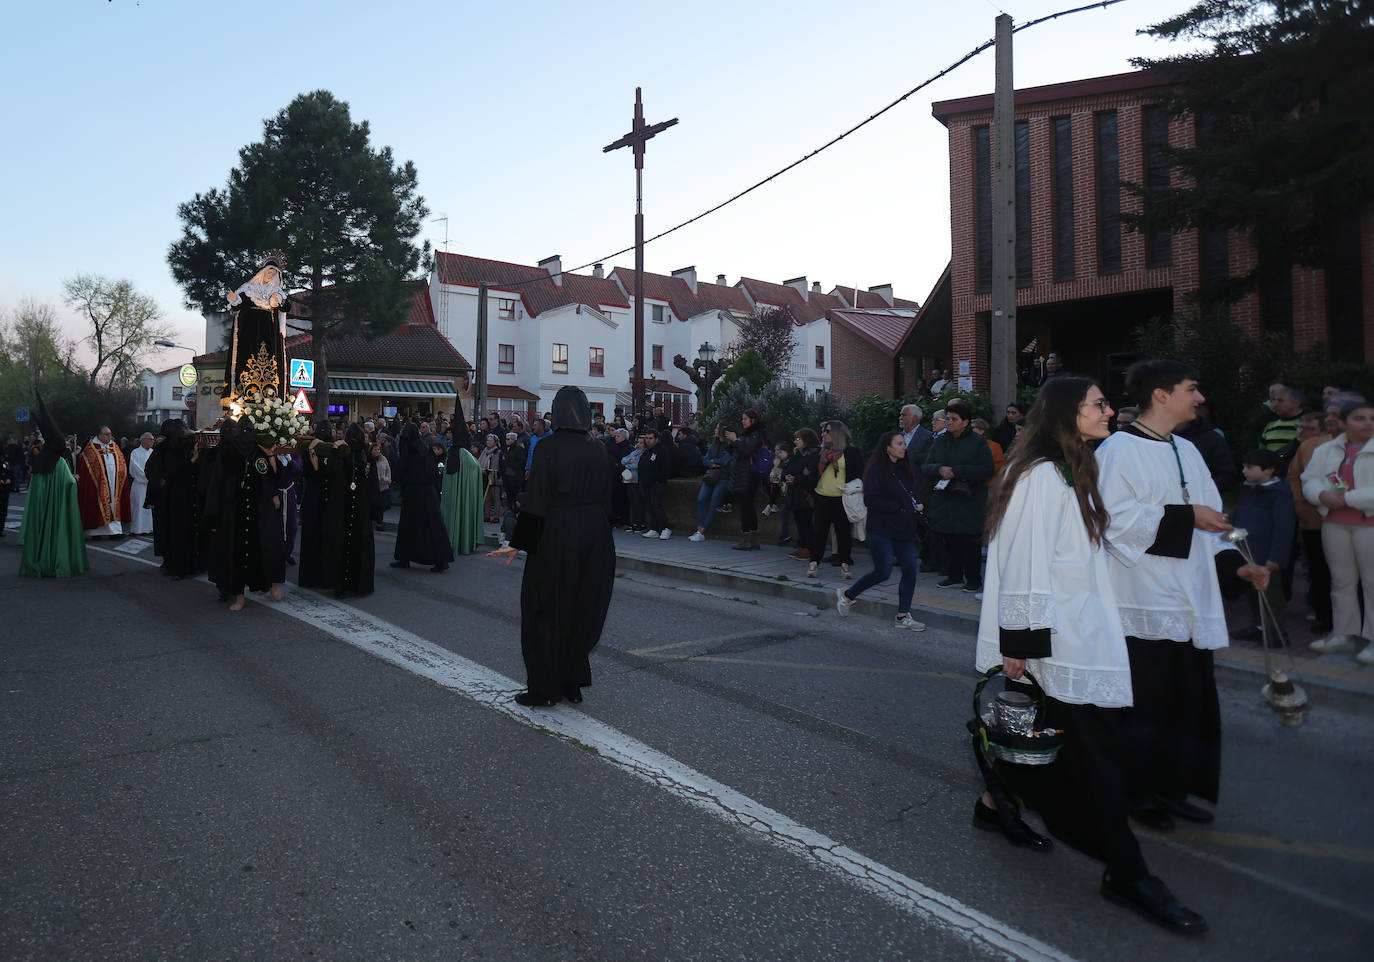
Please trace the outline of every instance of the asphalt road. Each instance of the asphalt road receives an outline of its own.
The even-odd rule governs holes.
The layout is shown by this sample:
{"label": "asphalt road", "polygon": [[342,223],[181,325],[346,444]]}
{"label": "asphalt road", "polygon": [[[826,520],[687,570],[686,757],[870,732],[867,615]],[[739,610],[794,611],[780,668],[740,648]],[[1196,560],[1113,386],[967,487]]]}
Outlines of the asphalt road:
{"label": "asphalt road", "polygon": [[[620,576],[585,704],[539,712],[509,703],[522,678],[517,625],[521,565],[463,557],[445,575],[380,568],[376,595],[343,603],[302,590],[232,615],[204,582],[169,582],[142,558],[97,546],[90,574],[67,582],[20,579],[14,535],[0,543],[7,630],[0,648],[0,959],[941,959],[984,958],[1367,959],[1374,919],[1369,893],[1374,871],[1374,728],[1367,706],[1315,706],[1301,729],[1282,729],[1252,689],[1222,691],[1225,732],[1223,797],[1215,826],[1141,836],[1151,868],[1213,923],[1208,936],[1190,940],[1156,928],[1098,896],[1099,865],[1061,846],[1048,855],[1027,854],[968,826],[979,787],[962,724],[970,709],[972,638],[961,633],[901,633],[882,621],[634,573]],[[389,558],[391,538],[379,535],[379,560]]]}

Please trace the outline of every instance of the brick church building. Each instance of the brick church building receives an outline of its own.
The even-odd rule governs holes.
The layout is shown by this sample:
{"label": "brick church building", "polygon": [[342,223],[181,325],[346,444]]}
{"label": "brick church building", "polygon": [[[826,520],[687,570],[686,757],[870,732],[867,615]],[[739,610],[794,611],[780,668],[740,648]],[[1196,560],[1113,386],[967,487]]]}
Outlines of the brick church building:
{"label": "brick church building", "polygon": [[[1118,388],[1121,371],[1132,358],[1132,331],[1143,321],[1181,311],[1201,284],[1251,270],[1256,255],[1241,232],[1225,230],[1141,233],[1124,229],[1121,215],[1138,210],[1139,200],[1120,187],[1122,181],[1166,187],[1178,176],[1163,157],[1165,144],[1190,146],[1198,135],[1193,118],[1171,119],[1157,101],[1167,77],[1156,71],[1139,71],[1015,91],[1017,329],[1014,342],[1023,368],[1050,351],[1058,352],[1066,367],[1098,377],[1110,388]],[[992,231],[992,94],[934,103],[931,111],[948,129],[951,195],[952,257],[949,272],[952,348],[951,365],[968,360],[976,389],[988,389]],[[1331,358],[1374,360],[1374,210],[1352,211],[1339,229],[1344,258],[1329,270],[1294,268],[1232,306],[1231,316],[1245,332],[1278,331],[1300,352],[1323,342]]]}

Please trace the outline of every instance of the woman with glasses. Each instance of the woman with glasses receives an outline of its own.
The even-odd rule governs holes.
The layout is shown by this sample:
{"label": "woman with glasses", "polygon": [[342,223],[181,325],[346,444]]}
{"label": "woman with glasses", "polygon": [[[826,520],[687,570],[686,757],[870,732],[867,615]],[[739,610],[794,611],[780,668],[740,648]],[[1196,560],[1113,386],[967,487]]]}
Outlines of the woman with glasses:
{"label": "woman with glasses", "polygon": [[1112,411],[1098,386],[1086,378],[1061,376],[1044,383],[988,509],[988,572],[979,625],[976,664],[981,672],[999,666],[1011,680],[1031,676],[1046,694],[1038,727],[1063,731],[1064,743],[1051,766],[1029,766],[990,761],[975,741],[975,755],[987,787],[975,806],[973,824],[978,828],[1001,832],[1012,845],[1042,852],[1053,846],[1022,820],[1016,798],[1040,813],[1053,836],[1106,863],[1100,893],[1173,930],[1194,935],[1207,930],[1205,918],[1181,905],[1160,879],[1150,875],[1130,825],[1122,727],[1133,701],[1130,661],[1104,545],[1109,519],[1098,484],[1098,465],[1089,443],[1108,437]]}
{"label": "woman with glasses", "polygon": [[994,474],[994,462],[986,440],[971,429],[971,408],[963,400],[955,399],[946,404],[947,430],[935,439],[922,469],[923,475],[933,482],[928,509],[932,530],[944,537],[949,556],[949,576],[936,585],[940,588],[960,588],[969,593],[981,592],[981,539],[988,488],[985,482]]}
{"label": "woman with glasses", "polygon": [[862,454],[852,444],[849,429],[841,421],[830,421],[822,429],[817,481],[813,492],[814,526],[810,548],[809,578],[819,577],[819,564],[823,557],[830,529],[835,529],[836,549],[830,560],[832,565],[839,565],[844,580],[852,580],[852,527],[842,501],[846,482],[862,478],[863,468]]}

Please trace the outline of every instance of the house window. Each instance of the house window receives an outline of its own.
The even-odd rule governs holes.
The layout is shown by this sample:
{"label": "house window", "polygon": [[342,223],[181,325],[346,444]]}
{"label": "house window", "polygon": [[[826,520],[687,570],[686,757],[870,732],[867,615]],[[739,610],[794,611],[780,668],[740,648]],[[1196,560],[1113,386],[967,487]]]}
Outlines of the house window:
{"label": "house window", "polygon": [[651,318],[654,323],[666,323],[665,309],[664,305],[651,305]]}
{"label": "house window", "polygon": [[825,348],[822,344],[815,347],[815,369],[825,369]]}
{"label": "house window", "polygon": [[1118,131],[1118,118],[1115,110],[1094,114],[1095,131],[1098,250],[1098,274],[1119,273],[1122,268]]}
{"label": "house window", "polygon": [[516,299],[498,299],[498,318],[502,320],[508,320],[512,321],[516,319]]}
{"label": "house window", "polygon": [[[1159,106],[1147,106],[1142,112],[1146,187],[1152,191],[1162,191],[1170,188],[1170,167],[1168,155],[1168,117],[1164,108]],[[1172,257],[1172,234],[1167,226],[1150,226],[1147,233],[1146,248],[1146,267],[1151,268],[1170,266]],[[1147,198],[1145,215],[1150,213]]]}
{"label": "house window", "polygon": [[589,376],[601,377],[604,376],[604,349],[599,347],[589,347]]}
{"label": "house window", "polygon": [[1033,278],[1031,189],[1030,166],[1030,142],[1029,121],[1021,120],[1014,123],[1014,157],[1015,171],[1014,178],[1015,200],[1015,272],[1016,286],[1021,287],[1031,286]]}
{"label": "house window", "polygon": [[589,407],[594,418],[599,415],[604,418],[604,402],[589,402]]}
{"label": "house window", "polygon": [[976,247],[975,252],[975,277],[976,289],[981,292],[991,290],[992,264],[992,197],[990,131],[986,125],[973,127],[975,226]]}
{"label": "house window", "polygon": [[515,346],[508,344],[500,344],[498,347],[498,373],[515,373]]}
{"label": "house window", "polygon": [[153,386],[149,386],[147,390],[148,390],[148,400],[150,404],[153,400],[155,395],[155,389]]}
{"label": "house window", "polygon": [[183,387],[178,385],[172,387],[172,400],[177,401],[182,399]]}
{"label": "house window", "polygon": [[652,358],[651,365],[653,370],[664,370],[663,359],[663,345],[652,345]]}
{"label": "house window", "polygon": [[552,363],[552,372],[558,374],[568,374],[568,359],[569,357],[567,344],[554,343],[552,346],[553,350]]}
{"label": "house window", "polygon": [[1071,117],[1063,116],[1051,120],[1053,147],[1052,197],[1052,223],[1054,275],[1056,281],[1072,280],[1075,276],[1074,197],[1072,137]]}

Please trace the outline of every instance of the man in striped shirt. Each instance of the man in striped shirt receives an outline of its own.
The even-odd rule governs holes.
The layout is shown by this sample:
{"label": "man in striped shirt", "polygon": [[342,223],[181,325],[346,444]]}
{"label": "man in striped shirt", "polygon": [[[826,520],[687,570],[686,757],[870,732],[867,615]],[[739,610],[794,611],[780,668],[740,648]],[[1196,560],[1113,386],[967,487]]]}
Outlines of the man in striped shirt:
{"label": "man in striped shirt", "polygon": [[1273,393],[1272,406],[1276,417],[1265,425],[1260,436],[1259,448],[1279,454],[1282,462],[1281,468],[1285,471],[1297,448],[1297,434],[1300,426],[1305,397],[1302,391],[1290,386],[1285,386]]}

